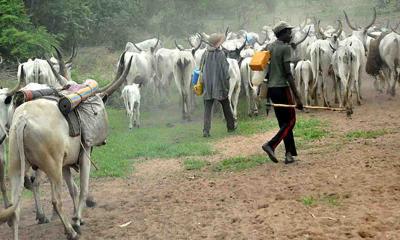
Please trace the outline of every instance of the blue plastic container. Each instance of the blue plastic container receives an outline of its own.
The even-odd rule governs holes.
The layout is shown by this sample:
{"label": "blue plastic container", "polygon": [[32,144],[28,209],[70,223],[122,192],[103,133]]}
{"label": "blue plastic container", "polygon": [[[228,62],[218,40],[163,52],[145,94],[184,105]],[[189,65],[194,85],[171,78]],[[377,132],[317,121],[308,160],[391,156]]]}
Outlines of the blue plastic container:
{"label": "blue plastic container", "polygon": [[196,68],[193,72],[192,77],[192,84],[195,85],[196,85],[199,78],[200,72],[200,70]]}

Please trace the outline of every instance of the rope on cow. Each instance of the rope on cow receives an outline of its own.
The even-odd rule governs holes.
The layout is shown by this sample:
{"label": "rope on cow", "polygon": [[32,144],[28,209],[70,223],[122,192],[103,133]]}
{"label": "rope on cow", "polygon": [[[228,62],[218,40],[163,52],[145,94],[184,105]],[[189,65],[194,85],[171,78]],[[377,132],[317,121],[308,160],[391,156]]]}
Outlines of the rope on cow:
{"label": "rope on cow", "polygon": [[98,170],[99,170],[98,166],[97,166],[90,156],[90,155],[86,150],[81,140],[80,142],[81,146],[84,152],[85,155],[86,153],[86,155],[95,169]]}

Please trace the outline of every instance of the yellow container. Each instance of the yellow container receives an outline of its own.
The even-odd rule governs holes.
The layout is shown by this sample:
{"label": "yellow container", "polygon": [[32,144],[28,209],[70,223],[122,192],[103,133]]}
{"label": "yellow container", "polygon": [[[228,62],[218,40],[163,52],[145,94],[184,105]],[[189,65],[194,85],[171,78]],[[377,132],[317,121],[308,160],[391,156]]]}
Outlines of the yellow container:
{"label": "yellow container", "polygon": [[259,51],[261,52],[256,52],[252,58],[250,64],[250,68],[254,71],[264,71],[270,61],[271,55],[269,51]]}

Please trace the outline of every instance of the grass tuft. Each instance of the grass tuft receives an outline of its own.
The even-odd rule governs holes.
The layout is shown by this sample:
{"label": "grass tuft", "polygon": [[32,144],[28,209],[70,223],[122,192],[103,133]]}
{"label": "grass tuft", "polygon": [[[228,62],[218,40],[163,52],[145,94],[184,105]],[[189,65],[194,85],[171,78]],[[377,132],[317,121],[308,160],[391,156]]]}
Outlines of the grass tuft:
{"label": "grass tuft", "polygon": [[316,199],[314,197],[310,196],[306,196],[306,197],[301,198],[301,202],[306,206],[312,206],[316,204]]}
{"label": "grass tuft", "polygon": [[317,119],[303,118],[299,118],[296,123],[296,125],[294,131],[295,137],[298,137],[306,141],[315,141],[323,138],[327,136],[328,132],[325,128],[327,127],[326,123],[324,123]]}
{"label": "grass tuft", "polygon": [[269,161],[265,155],[253,155],[255,156],[229,158],[217,163],[214,167],[213,170],[217,172],[226,171],[240,171],[255,167],[263,164],[269,162]]}
{"label": "grass tuft", "polygon": [[207,165],[210,164],[206,161],[202,160],[190,159],[185,159],[183,163],[185,170],[199,170],[203,168]]}
{"label": "grass tuft", "polygon": [[361,139],[370,139],[379,137],[384,135],[388,132],[387,131],[382,129],[380,130],[368,130],[370,131],[363,130],[359,130],[346,133],[345,137],[350,140]]}

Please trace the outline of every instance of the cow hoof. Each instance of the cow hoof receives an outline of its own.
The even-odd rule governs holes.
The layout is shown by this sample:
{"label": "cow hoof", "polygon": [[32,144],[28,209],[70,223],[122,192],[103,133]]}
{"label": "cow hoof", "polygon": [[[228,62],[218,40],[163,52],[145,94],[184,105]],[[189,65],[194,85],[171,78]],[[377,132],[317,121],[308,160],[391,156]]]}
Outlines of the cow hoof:
{"label": "cow hoof", "polygon": [[49,219],[46,218],[45,215],[39,215],[36,217],[36,221],[37,219],[38,221],[39,226],[41,224],[45,224],[50,222]]}
{"label": "cow hoof", "polygon": [[90,208],[92,208],[96,206],[96,203],[93,197],[90,196],[86,198],[86,206]]}
{"label": "cow hoof", "polygon": [[74,224],[72,225],[73,229],[77,232],[76,233],[80,235],[81,234],[80,225],[76,224]]}
{"label": "cow hoof", "polygon": [[75,232],[71,233],[73,234],[67,234],[67,239],[70,240],[78,240],[79,238],[79,234]]}

